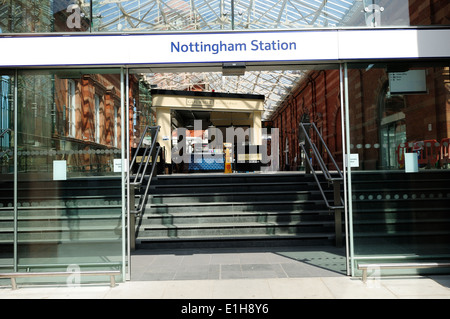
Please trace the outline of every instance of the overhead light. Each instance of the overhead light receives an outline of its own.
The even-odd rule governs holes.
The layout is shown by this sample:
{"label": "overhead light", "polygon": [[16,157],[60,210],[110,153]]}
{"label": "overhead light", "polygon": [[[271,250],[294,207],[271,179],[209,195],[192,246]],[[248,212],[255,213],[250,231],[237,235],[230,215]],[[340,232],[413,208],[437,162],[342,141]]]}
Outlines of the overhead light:
{"label": "overhead light", "polygon": [[222,75],[225,76],[236,76],[243,75],[245,74],[246,66],[245,62],[231,62],[227,63],[223,63],[222,66]]}

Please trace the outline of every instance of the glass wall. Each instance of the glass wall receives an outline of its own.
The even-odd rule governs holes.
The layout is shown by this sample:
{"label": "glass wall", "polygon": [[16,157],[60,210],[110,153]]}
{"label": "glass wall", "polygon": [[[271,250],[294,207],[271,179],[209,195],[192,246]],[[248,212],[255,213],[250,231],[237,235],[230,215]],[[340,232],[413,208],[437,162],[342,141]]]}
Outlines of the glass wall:
{"label": "glass wall", "polygon": [[[450,219],[448,213],[448,205],[450,198],[449,140],[450,136],[450,61],[444,61],[425,64],[410,63],[350,65],[348,70],[349,126],[350,134],[349,145],[351,161],[351,206],[352,248],[353,266],[361,262],[374,261],[437,261],[450,259]],[[420,270],[409,270],[408,273],[418,273]]]}
{"label": "glass wall", "polygon": [[[8,119],[4,121],[12,131],[3,137],[11,137],[8,145],[2,142],[2,153],[16,144],[17,170],[7,156],[2,154],[2,192],[0,234],[3,244],[7,245],[7,249],[2,249],[0,262],[11,266],[10,271],[122,270],[124,266],[124,233],[122,167],[122,137],[121,78],[119,69],[87,71],[73,70],[19,70],[17,78],[17,101],[12,101],[10,92],[14,87],[11,76],[2,76],[2,119],[7,115]],[[67,281],[64,277],[48,278],[22,278],[21,282],[38,281],[48,282]],[[81,282],[108,279],[82,277]],[[6,188],[8,192],[3,192],[5,181],[9,182]],[[16,123],[12,111],[15,104]]]}
{"label": "glass wall", "polygon": [[0,246],[0,272],[5,271],[10,271],[14,269],[14,250],[13,246],[14,240],[14,197],[13,193],[14,153],[14,125],[13,121],[14,117],[13,111],[14,103],[14,72],[5,72],[4,70],[0,72],[0,176]]}
{"label": "glass wall", "polygon": [[46,0],[36,1],[18,0],[5,0],[0,7],[0,33],[69,32],[127,32],[231,30],[257,30],[350,27],[393,27],[443,25],[450,25],[448,14],[450,6],[449,1],[432,0],[425,3],[421,0],[353,0],[347,1],[339,0],[317,1],[310,0],[292,1],[281,1],[267,0],[263,1],[237,0],[196,0],[192,1],[180,0],[101,1],[97,0]]}

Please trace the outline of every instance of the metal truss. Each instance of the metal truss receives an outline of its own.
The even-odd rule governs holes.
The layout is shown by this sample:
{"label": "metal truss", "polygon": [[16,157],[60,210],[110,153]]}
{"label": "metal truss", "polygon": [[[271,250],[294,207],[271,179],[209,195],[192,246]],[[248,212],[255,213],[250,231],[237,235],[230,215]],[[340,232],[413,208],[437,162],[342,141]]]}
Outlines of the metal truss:
{"label": "metal truss", "polygon": [[250,29],[288,29],[310,27],[334,27],[344,25],[346,21],[345,17],[357,7],[362,6],[362,0],[268,0],[177,0],[100,0],[99,2],[93,1],[93,15],[97,31],[161,31],[190,30],[227,30]]}

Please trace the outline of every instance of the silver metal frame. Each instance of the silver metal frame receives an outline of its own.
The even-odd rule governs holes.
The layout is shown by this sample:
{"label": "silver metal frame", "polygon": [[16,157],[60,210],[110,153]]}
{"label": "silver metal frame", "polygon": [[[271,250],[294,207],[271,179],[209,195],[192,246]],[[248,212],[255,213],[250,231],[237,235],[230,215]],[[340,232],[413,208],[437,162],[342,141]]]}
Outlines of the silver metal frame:
{"label": "silver metal frame", "polygon": [[18,289],[17,285],[16,278],[42,277],[49,277],[70,276],[82,276],[80,275],[89,276],[110,276],[110,286],[115,287],[116,285],[115,276],[122,273],[119,271],[86,271],[84,272],[30,272],[0,273],[0,278],[10,278],[13,291],[14,290]]}
{"label": "silver metal frame", "polygon": [[[14,265],[14,271],[17,272],[18,260],[18,206],[17,208],[18,200],[18,165],[17,167],[18,159],[18,142],[17,135],[15,132],[14,137],[14,184],[13,182],[14,188],[13,192],[14,200],[13,198],[14,214],[14,241],[13,245],[14,255],[13,259]],[[18,116],[18,69],[15,70],[14,81],[14,131],[17,132]]]}
{"label": "silver metal frame", "polygon": [[[344,217],[345,239],[346,267],[347,275],[350,275],[350,264],[349,241],[349,230],[348,205],[347,201],[348,195],[346,173],[347,175],[346,154],[346,135],[343,131],[341,135],[342,139],[342,147],[343,151],[342,153],[343,173],[343,181],[344,203]],[[344,105],[345,101],[347,100],[344,91],[345,91],[344,74],[344,70],[346,67],[346,65],[340,64],[340,91],[341,113],[341,126],[344,130],[346,121],[344,121],[344,115],[346,112]]]}
{"label": "silver metal frame", "polygon": [[344,111],[341,116],[344,123],[343,129],[345,129],[345,134],[341,134],[346,137],[345,138],[346,143],[343,146],[344,150],[344,158],[343,165],[346,170],[346,177],[344,180],[347,186],[346,190],[347,190],[348,197],[345,202],[348,207],[346,207],[347,216],[348,216],[347,224],[348,228],[347,235],[347,244],[348,260],[350,267],[350,275],[354,276],[354,265],[353,261],[354,255],[353,247],[354,249],[353,238],[353,230],[352,223],[353,225],[352,214],[352,201],[347,199],[351,198],[352,191],[351,180],[351,168],[348,164],[348,157],[350,153],[350,129],[349,104],[348,81],[348,67],[347,63],[344,63],[343,68],[343,88],[344,92],[343,97],[344,104],[343,105]]}

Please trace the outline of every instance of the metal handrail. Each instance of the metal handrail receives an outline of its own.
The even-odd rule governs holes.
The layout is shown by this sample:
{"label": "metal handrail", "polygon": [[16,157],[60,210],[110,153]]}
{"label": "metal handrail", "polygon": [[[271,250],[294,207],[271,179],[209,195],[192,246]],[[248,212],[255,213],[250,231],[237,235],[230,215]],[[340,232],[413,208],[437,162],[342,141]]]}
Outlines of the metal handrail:
{"label": "metal handrail", "polygon": [[145,188],[145,191],[143,196],[141,196],[140,201],[138,205],[138,208],[132,213],[135,213],[137,217],[141,214],[144,208],[148,193],[151,182],[151,177],[153,176],[155,168],[157,165],[157,160],[156,160],[160,153],[161,148],[162,147],[158,146],[157,147],[154,158],[155,158],[151,166],[151,172],[150,172],[147,184]]}
{"label": "metal handrail", "polygon": [[[157,159],[160,153],[161,148],[157,142],[157,137],[160,130],[160,126],[153,127],[147,126],[144,131],[142,135],[139,143],[132,160],[130,164],[130,172],[136,162],[136,160],[140,150],[143,146],[143,142],[146,135],[149,130],[153,132],[151,145],[145,145],[144,151],[142,155],[142,159],[139,164],[139,167],[134,178],[134,181],[129,184],[133,186],[133,191],[130,196],[133,200],[132,208],[134,208],[131,212],[138,216],[141,214],[144,208],[151,182],[151,178],[154,174],[157,163]],[[145,172],[146,172],[150,164],[150,172],[143,196],[142,195],[136,209],[134,202],[134,190],[142,187],[144,182],[144,178],[146,177]]]}
{"label": "metal handrail", "polygon": [[7,133],[12,131],[12,130],[8,128],[9,129],[2,129],[2,131],[0,133],[0,138],[1,138]]}
{"label": "metal handrail", "polygon": [[86,271],[72,272],[68,271],[64,272],[26,272],[4,273],[0,273],[0,278],[9,278],[11,281],[12,290],[16,290],[17,288],[16,278],[31,277],[46,277],[67,276],[72,276],[76,275],[79,276],[83,275],[88,276],[102,276],[102,275],[110,277],[110,286],[115,287],[116,285],[115,276],[121,275],[121,272],[117,270],[117,271],[112,270],[110,271]]}
{"label": "metal handrail", "polygon": [[[144,169],[142,170],[143,161],[140,162],[139,167],[134,180],[134,184],[143,182],[143,178],[150,159],[150,157],[154,148],[156,144],[156,140],[160,129],[160,126],[153,127],[147,126],[146,127],[142,135],[135,153],[132,160],[130,164],[130,168],[132,168],[136,162],[137,157],[147,133],[150,129],[150,131],[154,130],[154,134],[150,137],[152,137],[152,141],[151,145],[147,145],[144,150],[144,154],[142,156],[143,159],[147,158]],[[142,172],[143,173],[140,180],[138,182],[139,174]],[[148,153],[147,155],[147,151],[151,151]]]}
{"label": "metal handrail", "polygon": [[[319,165],[328,183],[333,185],[341,183],[344,179],[343,173],[338,166],[326,144],[314,123],[301,123],[300,126],[305,136],[305,140],[310,146]],[[313,128],[326,150],[337,172],[339,177],[333,177],[319,152],[317,147],[310,138],[305,126],[309,126]],[[322,196],[328,208],[333,210],[338,209],[343,209],[344,207],[343,201],[341,197],[341,205],[333,204],[335,205],[330,205],[328,200],[325,194],[312,164],[308,158],[305,159],[313,175],[318,186]],[[305,154],[309,154],[304,143],[300,143],[300,146],[305,153]]]}
{"label": "metal handrail", "polygon": [[[334,211],[335,223],[336,247],[342,247],[342,211],[344,208],[344,202],[341,195],[341,184],[344,179],[343,175],[326,144],[314,123],[300,123],[300,126],[304,135],[305,142],[300,142],[300,146],[306,155],[306,161],[309,168],[312,173],[317,184],[320,192],[328,209],[333,210]],[[305,145],[307,143],[313,152],[314,156],[318,163],[329,185],[333,185],[334,205],[330,205],[329,201],[324,192],[315,170],[309,158],[309,152]],[[312,127],[315,131],[332,161],[338,174],[338,177],[333,177],[328,168],[316,145],[314,144],[309,136],[306,126]]]}

